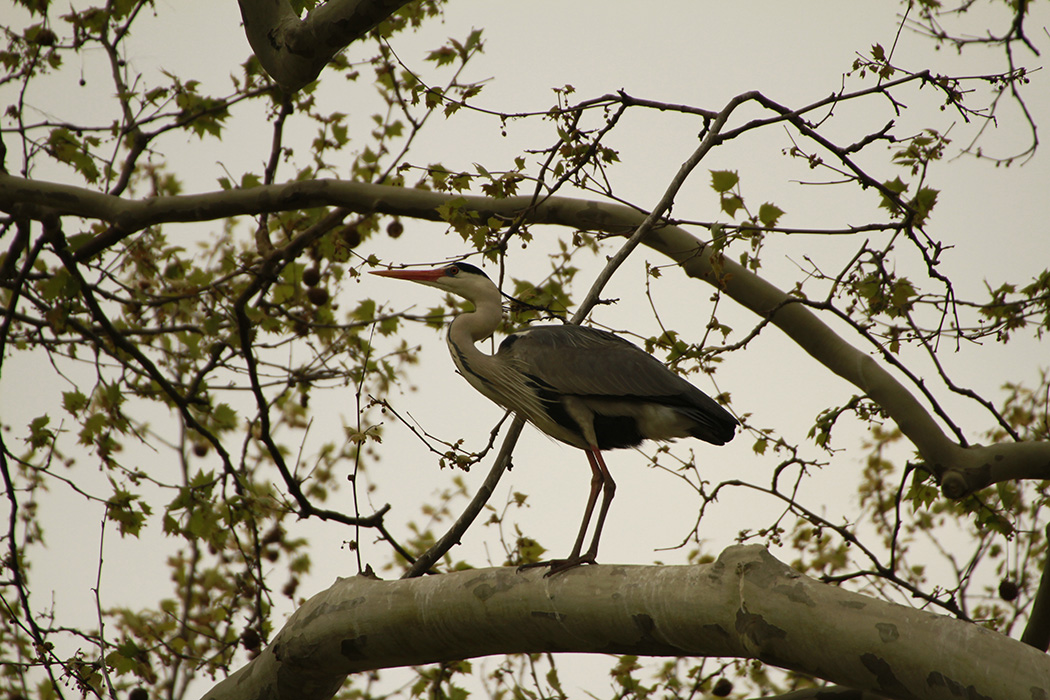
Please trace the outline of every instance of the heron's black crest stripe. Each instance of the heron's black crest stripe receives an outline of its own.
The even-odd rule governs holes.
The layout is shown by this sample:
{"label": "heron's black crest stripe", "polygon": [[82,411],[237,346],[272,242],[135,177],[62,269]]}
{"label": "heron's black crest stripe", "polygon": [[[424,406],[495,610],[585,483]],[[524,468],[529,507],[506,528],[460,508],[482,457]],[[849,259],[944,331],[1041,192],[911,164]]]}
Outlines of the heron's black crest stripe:
{"label": "heron's black crest stripe", "polygon": [[479,268],[471,264],[462,262],[459,262],[449,266],[449,268],[457,268],[462,272],[470,274],[478,275],[487,279],[489,279],[487,275]]}

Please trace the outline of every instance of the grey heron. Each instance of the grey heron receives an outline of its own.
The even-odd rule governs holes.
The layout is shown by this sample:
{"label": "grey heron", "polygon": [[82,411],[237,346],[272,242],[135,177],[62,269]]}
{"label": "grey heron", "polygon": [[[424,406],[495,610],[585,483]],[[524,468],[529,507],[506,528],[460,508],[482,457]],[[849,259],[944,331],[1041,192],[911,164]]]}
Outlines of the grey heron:
{"label": "grey heron", "polygon": [[[551,567],[548,576],[582,564],[595,564],[600,536],[616,487],[602,456],[603,450],[638,446],[642,441],[694,437],[718,446],[733,439],[738,421],[721,405],[634,344],[610,332],[572,324],[528,327],[506,337],[492,356],[481,351],[474,344],[493,335],[502,318],[501,292],[485,273],[474,265],[461,262],[426,271],[407,269],[372,271],[376,275],[412,281],[453,293],[473,303],[475,310],[458,315],[448,326],[447,345],[458,371],[481,394],[508,410],[514,412],[550,436],[585,451],[592,471],[591,488],[580,529],[569,557],[542,563]],[[599,493],[602,500],[590,546],[580,553]]]}

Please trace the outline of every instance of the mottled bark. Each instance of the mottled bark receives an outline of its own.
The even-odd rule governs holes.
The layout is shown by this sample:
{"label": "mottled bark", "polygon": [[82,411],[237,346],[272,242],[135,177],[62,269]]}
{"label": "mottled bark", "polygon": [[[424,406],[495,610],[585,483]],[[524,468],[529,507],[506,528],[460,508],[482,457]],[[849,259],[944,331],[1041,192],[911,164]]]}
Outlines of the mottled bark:
{"label": "mottled bark", "polygon": [[334,55],[354,41],[360,38],[402,6],[409,0],[329,0],[319,5],[301,19],[293,11],[287,0],[238,0],[247,38],[260,63],[273,80],[287,92],[293,92],[315,80]]}
{"label": "mottled bark", "polygon": [[892,698],[1050,698],[1050,657],[1028,646],[974,624],[878,600],[822,583],[792,570],[759,545],[727,548],[715,563],[696,566],[588,566],[545,579],[541,570],[483,569],[392,581],[358,576],[341,580],[300,607],[261,655],[205,695],[206,700],[329,698],[349,673],[506,653],[565,652],[751,658]]}

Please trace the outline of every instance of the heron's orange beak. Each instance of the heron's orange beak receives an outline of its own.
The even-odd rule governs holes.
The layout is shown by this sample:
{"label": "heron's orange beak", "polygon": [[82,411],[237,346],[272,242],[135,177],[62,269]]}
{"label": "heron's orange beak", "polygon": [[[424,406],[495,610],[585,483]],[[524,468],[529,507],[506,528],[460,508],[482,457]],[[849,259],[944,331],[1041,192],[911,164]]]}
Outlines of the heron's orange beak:
{"label": "heron's orange beak", "polygon": [[432,282],[445,276],[445,272],[444,268],[436,268],[438,269],[422,270],[403,269],[399,270],[378,270],[370,271],[370,274],[381,276],[420,282]]}

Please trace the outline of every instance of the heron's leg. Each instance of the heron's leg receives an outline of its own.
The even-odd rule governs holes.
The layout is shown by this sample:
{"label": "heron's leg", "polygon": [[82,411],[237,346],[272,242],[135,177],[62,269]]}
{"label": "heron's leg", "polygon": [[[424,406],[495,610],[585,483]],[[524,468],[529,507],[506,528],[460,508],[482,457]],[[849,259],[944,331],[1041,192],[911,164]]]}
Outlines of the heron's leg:
{"label": "heron's leg", "polygon": [[[601,459],[598,448],[585,450],[592,470],[591,488],[580,529],[572,551],[567,558],[540,562],[527,563],[519,566],[519,570],[548,566],[551,568],[544,576],[547,577],[585,563],[595,563],[594,552],[598,546],[594,540],[587,555],[581,557],[580,553],[583,543],[597,500],[598,493],[604,488],[608,489],[612,481]],[[604,514],[608,509],[608,503],[611,499],[611,495],[607,495],[604,500],[599,519],[599,525],[604,518]],[[599,457],[595,459],[596,453]]]}
{"label": "heron's leg", "polygon": [[598,494],[602,490],[605,480],[602,468],[597,461],[589,448],[586,453],[592,472],[591,489],[580,529],[572,551],[566,561],[575,562],[579,559],[583,543],[597,499]]}
{"label": "heron's leg", "polygon": [[[583,564],[596,564],[596,556],[600,537],[605,518],[615,492],[615,484],[601,456],[599,449],[595,447],[587,450],[588,459],[592,469],[592,486],[585,516],[572,553],[565,560],[555,560],[550,562],[550,569],[544,576],[548,577]],[[581,556],[582,544],[599,492],[604,490],[603,498],[591,544],[587,552]]]}
{"label": "heron's leg", "polygon": [[587,451],[593,469],[597,470],[601,477],[604,490],[602,504],[598,516],[592,541],[587,553],[582,556],[581,562],[595,563],[599,542],[605,519],[615,493],[616,485],[604,461],[598,448],[592,448]]}

